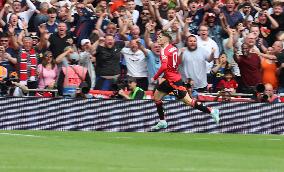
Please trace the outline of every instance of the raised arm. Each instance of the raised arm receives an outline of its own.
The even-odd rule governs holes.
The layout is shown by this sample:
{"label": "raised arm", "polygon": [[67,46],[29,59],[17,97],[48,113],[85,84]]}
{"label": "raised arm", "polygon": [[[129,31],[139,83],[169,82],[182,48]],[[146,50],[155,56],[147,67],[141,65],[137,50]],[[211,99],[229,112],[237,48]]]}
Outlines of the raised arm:
{"label": "raised arm", "polygon": [[167,31],[172,25],[176,20],[176,18],[175,16],[172,20],[165,25],[164,25],[162,29],[164,30],[162,31]]}
{"label": "raised arm", "polygon": [[214,48],[212,48],[211,53],[208,59],[206,60],[209,62],[211,62],[214,58],[215,52],[218,51]]}
{"label": "raised arm", "polygon": [[144,35],[144,39],[147,47],[151,47],[153,43],[150,36],[151,26],[151,24],[149,23],[146,24],[146,29]]}
{"label": "raised arm", "polygon": [[233,30],[232,32],[231,28],[228,27],[227,30],[229,35],[228,42],[225,44],[226,48],[231,49],[233,48]]}
{"label": "raised arm", "polygon": [[256,6],[254,2],[252,1],[254,0],[249,0],[249,1],[251,5],[255,10],[259,12],[263,10],[259,7],[257,6]]}
{"label": "raised arm", "polygon": [[264,16],[265,14],[271,23],[271,28],[273,29],[277,29],[279,26],[278,22],[269,14],[267,10],[264,11]]}
{"label": "raised arm", "polygon": [[192,34],[190,32],[189,29],[189,25],[192,21],[192,18],[186,18],[185,20],[185,24],[183,28],[183,33],[184,37],[187,37]]}
{"label": "raised arm", "polygon": [[222,12],[221,14],[220,12],[219,17],[221,24],[223,30],[228,33],[228,27],[226,26],[230,26],[229,25],[225,16]]}
{"label": "raised arm", "polygon": [[163,73],[165,73],[163,72],[167,69],[167,65],[168,61],[167,57],[162,57],[161,66],[155,75],[154,74],[153,80],[157,80],[159,76]]}
{"label": "raised arm", "polygon": [[163,19],[160,15],[159,9],[159,5],[157,3],[153,5],[155,6],[154,7],[156,19],[159,23],[161,26],[163,23]]}
{"label": "raised arm", "polygon": [[122,27],[120,29],[119,34],[124,38],[122,39],[127,40],[127,34],[126,34],[128,30],[128,26],[129,22],[128,19],[124,19],[126,20],[122,21],[123,23]]}
{"label": "raised arm", "polygon": [[105,34],[101,28],[102,24],[103,21],[107,14],[108,13],[101,13],[101,14],[98,20],[97,21],[96,26],[96,30],[100,31],[99,32],[99,36],[105,36]]}

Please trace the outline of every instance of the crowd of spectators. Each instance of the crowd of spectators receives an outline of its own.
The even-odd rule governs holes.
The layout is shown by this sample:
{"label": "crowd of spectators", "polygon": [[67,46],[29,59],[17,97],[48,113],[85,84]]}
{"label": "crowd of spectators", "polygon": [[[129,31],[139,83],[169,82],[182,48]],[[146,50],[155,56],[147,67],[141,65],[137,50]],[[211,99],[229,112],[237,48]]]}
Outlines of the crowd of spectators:
{"label": "crowd of spectators", "polygon": [[89,87],[96,90],[116,90],[127,77],[134,78],[137,86],[145,91],[154,90],[157,83],[152,83],[151,79],[160,67],[160,56],[161,46],[155,42],[159,33],[163,30],[168,32],[172,38],[172,42],[179,50],[180,68],[184,81],[190,81],[194,82],[192,90],[199,92],[215,92],[223,90],[233,93],[253,93],[258,83],[270,84],[272,91],[279,93],[284,93],[284,23],[283,0],[143,0],[22,0],[0,0],[0,79],[15,77],[15,71],[21,84],[28,85],[30,81],[37,82],[37,88],[63,88],[72,82],[79,86],[83,79],[72,80],[71,76],[64,73],[68,66],[76,64],[82,66],[79,71],[71,72],[74,76],[86,69]]}

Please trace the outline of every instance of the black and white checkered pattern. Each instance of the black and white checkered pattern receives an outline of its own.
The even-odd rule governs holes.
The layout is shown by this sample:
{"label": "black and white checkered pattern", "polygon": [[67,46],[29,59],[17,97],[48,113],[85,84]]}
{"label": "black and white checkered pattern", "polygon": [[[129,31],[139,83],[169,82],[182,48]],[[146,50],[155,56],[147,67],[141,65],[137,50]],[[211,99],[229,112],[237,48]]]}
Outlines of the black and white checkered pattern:
{"label": "black and white checkered pattern", "polygon": [[[128,131],[143,132],[148,131],[151,126],[155,125],[158,120],[158,116],[155,105],[151,100],[135,100],[131,101],[115,100],[107,100],[89,99],[85,100],[63,99],[35,98],[6,98],[2,97],[0,100],[0,129],[5,130],[63,130],[102,131]],[[176,101],[169,101],[165,103],[165,109],[169,126],[164,132],[213,133],[240,133],[247,134],[251,133],[258,134],[284,134],[284,104],[279,103],[273,104],[236,102],[226,103],[213,102],[205,104],[220,109],[221,115],[221,120],[219,125],[215,124],[210,116]]]}

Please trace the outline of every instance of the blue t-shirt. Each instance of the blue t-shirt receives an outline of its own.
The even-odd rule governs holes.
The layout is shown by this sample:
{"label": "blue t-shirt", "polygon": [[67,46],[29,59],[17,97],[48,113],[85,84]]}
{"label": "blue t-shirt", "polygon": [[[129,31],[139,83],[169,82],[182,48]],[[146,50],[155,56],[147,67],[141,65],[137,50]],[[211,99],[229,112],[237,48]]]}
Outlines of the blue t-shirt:
{"label": "blue t-shirt", "polygon": [[227,7],[223,7],[222,9],[221,7],[221,12],[224,13],[224,14],[226,18],[227,22],[231,28],[235,26],[236,26],[236,24],[243,21],[243,17],[241,13],[239,11],[235,11],[232,15],[230,15],[226,8]]}
{"label": "blue t-shirt", "polygon": [[148,79],[150,80],[156,73],[159,69],[161,65],[160,58],[155,55],[151,50],[148,50],[147,59],[148,75],[149,73]]}
{"label": "blue t-shirt", "polygon": [[[146,46],[145,42],[143,38],[140,38],[140,42],[145,48]],[[127,40],[130,41],[133,39],[131,35],[128,35]]]}
{"label": "blue t-shirt", "polygon": [[46,29],[47,29],[49,33],[53,33],[57,32],[57,28],[58,24],[56,21],[53,25],[48,25],[50,24],[46,23]]}

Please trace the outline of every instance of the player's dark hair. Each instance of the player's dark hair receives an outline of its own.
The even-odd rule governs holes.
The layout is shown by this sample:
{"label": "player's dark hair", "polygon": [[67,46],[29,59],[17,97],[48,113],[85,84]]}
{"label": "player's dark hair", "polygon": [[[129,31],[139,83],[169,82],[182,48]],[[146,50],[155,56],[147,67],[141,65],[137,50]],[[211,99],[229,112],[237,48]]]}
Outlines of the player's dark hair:
{"label": "player's dark hair", "polygon": [[170,42],[172,41],[172,37],[171,36],[168,32],[164,31],[161,31],[160,34],[162,34],[164,36],[169,38]]}

